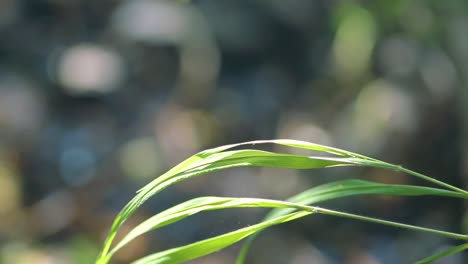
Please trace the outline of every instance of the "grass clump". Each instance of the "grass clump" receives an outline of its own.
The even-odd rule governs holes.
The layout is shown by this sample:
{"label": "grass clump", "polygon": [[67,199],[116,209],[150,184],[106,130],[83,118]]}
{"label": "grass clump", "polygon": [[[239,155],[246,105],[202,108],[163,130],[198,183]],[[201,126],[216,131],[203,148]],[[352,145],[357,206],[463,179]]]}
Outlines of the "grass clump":
{"label": "grass clump", "polygon": [[[207,255],[222,249],[242,240],[247,239],[238,256],[236,264],[244,264],[251,244],[258,233],[266,228],[314,214],[322,214],[354,219],[439,235],[461,241],[459,245],[423,259],[417,263],[429,263],[446,256],[468,249],[468,235],[394,222],[317,207],[316,203],[345,197],[365,194],[407,196],[419,196],[426,195],[452,197],[458,199],[468,199],[467,191],[405,168],[355,153],[309,142],[285,139],[271,140],[254,141],[223,146],[202,151],[180,163],[139,190],[135,196],[121,211],[115,218],[95,264],[107,264],[116,252],[139,236],[201,212],[234,208],[251,207],[272,208],[271,212],[259,223],[230,232],[186,245],[151,254],[135,261],[134,264],[153,263],[180,263]],[[393,170],[405,173],[424,180],[434,185],[433,187],[406,185],[384,184],[354,179],[337,181],[314,187],[285,201],[268,199],[237,197],[200,197],[181,203],[154,215],[134,228],[117,243],[113,243],[119,228],[146,200],[153,198],[164,189],[181,181],[213,172],[226,169],[247,166],[254,166],[297,169],[305,169],[326,168],[338,166],[362,166]],[[238,147],[265,143],[282,145],[287,147],[305,149],[330,154],[327,156],[318,156],[296,155],[249,149],[231,150]]]}

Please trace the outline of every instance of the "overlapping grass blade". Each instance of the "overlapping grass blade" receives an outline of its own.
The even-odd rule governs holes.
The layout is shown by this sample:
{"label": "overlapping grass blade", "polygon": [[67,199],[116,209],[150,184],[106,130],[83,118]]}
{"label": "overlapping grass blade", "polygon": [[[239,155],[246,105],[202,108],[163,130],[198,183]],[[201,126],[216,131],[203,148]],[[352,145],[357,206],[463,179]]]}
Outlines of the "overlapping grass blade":
{"label": "overlapping grass blade", "polygon": [[274,210],[265,220],[271,219],[291,213],[293,210],[302,209],[310,210],[310,207],[302,207],[297,204],[305,205],[317,203],[322,201],[336,199],[352,195],[369,194],[404,195],[434,195],[454,197],[460,197],[461,195],[455,192],[439,189],[415,186],[397,185],[388,185],[359,180],[346,180],[337,182],[321,185],[304,192],[292,198],[288,202],[248,198],[234,198],[204,197],[193,199],[170,208],[148,219],[133,229],[110,251],[109,255],[113,254],[132,240],[137,237],[147,232],[175,222],[202,211],[241,207],[260,207],[283,208],[283,209]]}
{"label": "overlapping grass blade", "polygon": [[104,263],[108,263],[107,254],[120,226],[131,216],[136,209],[148,199],[169,186],[185,179],[224,169],[237,167],[250,166],[265,166],[298,169],[324,168],[333,166],[346,165],[356,165],[356,161],[343,158],[311,157],[297,155],[281,154],[270,152],[254,150],[239,150],[237,151],[228,151],[219,153],[214,151],[195,155],[153,181],[138,191],[135,197],[123,208],[114,221],[97,261],[98,264]]}
{"label": "overlapping grass blade", "polygon": [[281,201],[265,199],[251,198],[212,197],[199,197],[177,205],[159,213],[148,219],[131,230],[109,253],[110,256],[137,237],[152,230],[154,230],[184,219],[192,215],[205,211],[218,210],[232,208],[260,207],[271,208],[292,208],[310,211],[312,208],[300,205]]}
{"label": "overlapping grass blade", "polygon": [[[296,195],[288,199],[288,202],[306,205],[316,204],[321,202],[356,195],[375,194],[384,195],[407,196],[421,196],[425,195],[442,196],[458,198],[465,198],[465,196],[457,192],[434,188],[406,185],[385,184],[355,179],[338,181],[321,185],[310,189]],[[254,234],[246,240],[240,252],[236,261],[236,264],[242,264],[244,263],[251,244],[258,234]],[[266,220],[272,219],[290,213],[296,209],[292,208],[277,208],[279,209],[274,209],[263,219]]]}
{"label": "overlapping grass blade", "polygon": [[[416,173],[398,166],[376,160],[365,156],[339,149],[302,141],[290,140],[261,140],[229,145],[219,147],[203,151],[189,158],[154,180],[138,191],[136,195],[122,210],[117,216],[113,223],[96,263],[101,264],[109,263],[110,258],[108,254],[113,241],[120,227],[133,213],[136,209],[148,199],[169,186],[182,180],[212,172],[224,169],[245,166],[261,166],[300,169],[323,168],[335,166],[351,165],[368,166],[377,167],[405,172],[460,193],[468,197],[468,192],[428,177],[424,175]],[[237,147],[252,144],[263,144],[266,143],[272,143],[292,147],[324,152],[335,155],[335,157],[312,157],[301,155],[282,154],[264,151],[254,150],[228,150]]]}
{"label": "overlapping grass blade", "polygon": [[[388,225],[437,234],[459,239],[468,240],[468,236],[415,226],[371,218],[327,209],[267,199],[247,198],[209,197],[197,198],[169,209],[167,213],[165,212],[159,214],[138,226],[130,233],[130,237],[135,237],[142,233],[177,221],[199,212],[211,210],[217,210],[230,208],[251,207],[296,208],[298,211],[275,217],[275,218],[263,221],[257,224],[243,228],[221,235],[179,247],[170,249],[144,257],[134,262],[135,264],[152,263],[168,263],[175,264],[201,257],[220,250],[273,225],[280,224],[306,216],[312,213],[318,213],[350,218]],[[124,241],[128,240],[124,237]]]}
{"label": "overlapping grass blade", "polygon": [[426,264],[431,263],[444,257],[455,254],[468,249],[468,243],[466,243],[464,244],[452,247],[449,248],[441,252],[439,252],[431,256],[425,258],[421,260],[416,262],[415,264]]}
{"label": "overlapping grass blade", "polygon": [[243,228],[218,236],[197,242],[184,246],[167,250],[153,254],[147,256],[132,263],[135,264],[160,264],[164,263],[171,264],[175,264],[194,259],[207,255],[220,250],[237,242],[254,233],[271,226],[291,221],[310,214],[312,212],[303,211],[299,211],[290,214]]}
{"label": "overlapping grass blade", "polygon": [[[425,196],[429,195],[436,196],[442,196],[458,198],[465,198],[465,195],[453,191],[436,188],[418,186],[408,185],[386,184],[354,179],[349,180],[337,181],[315,187],[300,193],[286,200],[289,202],[307,205],[315,204],[321,202],[354,195],[377,194],[382,195],[408,196]],[[274,209],[267,215],[265,219],[270,219],[290,212],[294,209]]]}

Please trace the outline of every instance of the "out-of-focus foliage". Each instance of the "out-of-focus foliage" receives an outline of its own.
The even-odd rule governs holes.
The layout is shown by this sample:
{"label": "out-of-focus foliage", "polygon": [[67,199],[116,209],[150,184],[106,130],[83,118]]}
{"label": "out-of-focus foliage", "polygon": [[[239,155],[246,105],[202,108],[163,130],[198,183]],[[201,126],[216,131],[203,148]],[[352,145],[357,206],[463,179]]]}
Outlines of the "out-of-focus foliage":
{"label": "out-of-focus foliage", "polygon": [[[293,138],[337,146],[421,171],[457,186],[466,186],[468,179],[468,87],[468,2],[461,0],[439,1],[405,0],[390,1],[228,0],[161,1],[155,0],[108,0],[96,1],[36,0],[32,1],[6,0],[0,2],[0,179],[0,263],[11,263],[84,263],[93,261],[107,228],[116,214],[139,187],[186,157],[205,147],[260,138]],[[448,241],[345,221],[321,220],[300,222],[271,230],[260,237],[252,263],[334,263],[401,263],[446,247]],[[324,172],[298,172],[263,169],[238,169],[222,173],[223,181],[209,182],[209,177],[191,180],[161,194],[157,201],[152,201],[128,223],[128,229],[150,214],[198,194],[284,198],[309,186],[327,182],[332,176]],[[468,226],[463,204],[443,199],[413,200],[393,197],[378,199],[341,201],[331,205],[388,219],[467,233]],[[186,243],[259,220],[259,211],[235,211],[211,223],[202,215],[187,224],[165,229],[136,241],[116,256],[116,260],[125,263],[148,252]],[[389,183],[410,183],[414,180],[392,172],[334,169],[340,177],[353,176]],[[201,262],[228,263],[234,260],[233,251],[226,250]],[[344,233],[354,237],[352,245],[339,237]],[[273,258],[266,252],[273,250],[282,256]],[[461,256],[452,263],[464,263]],[[336,235],[322,232],[331,228]],[[327,177],[309,177],[311,173]]]}

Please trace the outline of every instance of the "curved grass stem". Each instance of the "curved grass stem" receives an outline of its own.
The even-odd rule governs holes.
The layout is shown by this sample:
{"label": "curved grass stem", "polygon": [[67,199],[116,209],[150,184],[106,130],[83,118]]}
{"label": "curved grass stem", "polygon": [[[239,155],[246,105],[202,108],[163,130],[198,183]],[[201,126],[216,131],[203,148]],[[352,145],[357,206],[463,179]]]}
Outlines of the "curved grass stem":
{"label": "curved grass stem", "polygon": [[420,173],[401,167],[398,168],[399,171],[407,173],[414,176],[432,183],[446,188],[460,193],[464,194],[467,199],[468,197],[468,191],[462,189],[446,183],[435,179]]}
{"label": "curved grass stem", "polygon": [[431,263],[444,257],[455,254],[468,249],[468,243],[466,243],[464,244],[449,248],[441,252],[439,252],[431,256],[418,261],[414,264],[426,264]]}
{"label": "curved grass stem", "polygon": [[314,207],[314,212],[341,217],[348,218],[380,224],[391,226],[398,227],[411,230],[418,231],[440,235],[454,239],[464,240],[468,240],[468,235],[461,234],[444,231],[417,226],[390,221],[369,217],[362,216],[354,214],[346,213],[327,209],[316,207]]}

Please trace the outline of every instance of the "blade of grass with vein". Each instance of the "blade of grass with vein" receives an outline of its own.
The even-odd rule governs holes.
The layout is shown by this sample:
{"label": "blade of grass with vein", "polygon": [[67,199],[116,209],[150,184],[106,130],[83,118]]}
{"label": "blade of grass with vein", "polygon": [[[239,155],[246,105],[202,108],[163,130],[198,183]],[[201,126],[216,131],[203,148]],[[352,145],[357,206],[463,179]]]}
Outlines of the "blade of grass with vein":
{"label": "blade of grass with vein", "polygon": [[194,259],[207,255],[220,250],[237,242],[254,233],[273,225],[284,223],[311,214],[311,212],[303,211],[299,211],[287,215],[253,225],[241,229],[208,239],[199,241],[188,245],[172,249],[149,255],[132,263],[135,264],[145,264],[149,263],[154,264],[161,264],[165,263],[170,264],[175,264]]}
{"label": "blade of grass with vein", "polygon": [[[296,195],[286,200],[289,202],[297,203],[306,205],[310,205],[325,201],[344,197],[354,195],[376,194],[383,195],[412,196],[421,196],[425,195],[440,196],[459,198],[467,198],[463,194],[453,191],[435,188],[409,185],[387,184],[373,182],[356,179],[337,181],[317,186]],[[265,219],[270,219],[290,212],[294,209],[274,209],[267,215]]]}
{"label": "blade of grass with vein", "polygon": [[220,197],[199,197],[177,205],[161,212],[146,220],[134,228],[110,251],[109,256],[113,255],[114,253],[137,237],[148,232],[165,226],[181,220],[198,213],[206,211],[218,210],[232,208],[244,208],[251,207],[256,208],[260,207],[269,208],[292,208],[311,211],[311,208],[296,204],[281,201],[255,198],[242,198]]}
{"label": "blade of grass with vein", "polygon": [[103,264],[108,262],[107,254],[120,226],[131,216],[136,209],[148,199],[169,186],[174,184],[182,180],[220,170],[230,168],[246,166],[265,166],[295,169],[302,169],[323,168],[342,165],[356,165],[356,161],[352,160],[350,161],[345,158],[310,157],[298,155],[281,154],[270,152],[254,150],[238,150],[211,154],[206,156],[196,155],[182,163],[183,166],[178,166],[159,177],[138,191],[136,195],[122,210],[117,216],[105,241],[103,247],[96,263]]}
{"label": "blade of grass with vein", "polygon": [[[389,169],[400,170],[401,167],[383,162],[354,153],[338,149],[302,141],[288,140],[266,140],[262,141],[255,141],[223,146],[203,151],[191,157],[151,182],[141,189],[137,194],[122,210],[117,216],[113,223],[96,263],[100,264],[104,264],[108,262],[107,255],[117,232],[122,224],[131,216],[136,209],[148,199],[169,186],[182,180],[212,172],[224,169],[245,166],[265,166],[298,169],[323,168],[342,165],[350,165],[371,166]],[[243,145],[254,144],[263,144],[265,143],[271,143],[329,153],[340,157],[332,157],[328,158],[320,157],[310,157],[299,155],[280,154],[276,153],[254,150],[249,150],[227,151],[229,149]],[[423,179],[427,178],[432,182],[453,190],[463,193],[468,196],[468,192],[430,178],[424,175],[413,173],[408,170],[406,172]]]}
{"label": "blade of grass with vein", "polygon": [[[306,205],[316,204],[321,202],[356,195],[375,194],[384,195],[409,196],[420,196],[425,195],[442,196],[458,198],[466,198],[464,195],[457,192],[441,189],[427,187],[404,185],[385,184],[361,180],[351,179],[352,180],[337,181],[314,187],[298,194],[286,200],[289,202]],[[251,244],[258,234],[258,233],[249,237],[245,242],[240,251],[235,264],[243,264],[247,256]],[[290,213],[296,209],[292,208],[278,208],[273,210],[265,216],[264,221]]]}
{"label": "blade of grass with vein", "polygon": [[[152,254],[134,262],[134,264],[153,263],[168,263],[175,264],[201,257],[223,249],[243,239],[271,226],[283,223],[303,217],[313,213],[318,213],[360,220],[387,225],[446,236],[451,238],[468,240],[468,236],[437,230],[388,221],[352,214],[321,208],[268,199],[246,198],[210,197],[205,197],[201,198],[197,198],[187,202],[183,206],[179,205],[169,209],[171,212],[162,214],[162,217],[158,214],[156,218],[151,221],[147,221],[134,229],[141,229],[140,232],[161,227],[165,225],[182,219],[191,215],[202,211],[215,210],[244,207],[292,207],[301,211],[294,212],[274,218],[275,219],[265,220],[257,224],[243,228],[221,235],[179,247]],[[180,210],[180,214],[173,212]]]}
{"label": "blade of grass with vein", "polygon": [[208,197],[197,198],[177,205],[153,216],[134,228],[110,251],[109,256],[111,256],[117,251],[135,238],[145,233],[175,222],[202,211],[215,210],[238,207],[257,207],[288,208],[286,209],[273,210],[273,214],[263,220],[268,220],[291,213],[293,210],[302,209],[311,209],[308,207],[301,207],[297,204],[307,205],[322,201],[336,199],[352,195],[369,194],[404,195],[433,195],[453,197],[461,197],[461,195],[455,192],[439,189],[415,186],[381,184],[359,180],[346,180],[319,186],[295,196],[287,202],[274,201],[262,199],[242,198],[230,198]]}

